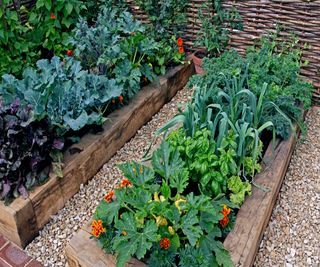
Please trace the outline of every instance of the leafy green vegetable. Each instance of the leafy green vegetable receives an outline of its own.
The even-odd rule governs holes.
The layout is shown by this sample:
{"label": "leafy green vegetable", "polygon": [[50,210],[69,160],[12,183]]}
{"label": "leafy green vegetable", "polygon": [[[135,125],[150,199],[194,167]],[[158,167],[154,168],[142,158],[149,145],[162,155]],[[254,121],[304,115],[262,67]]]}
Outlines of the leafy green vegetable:
{"label": "leafy green vegetable", "polygon": [[[189,185],[188,171],[186,170],[178,152],[170,147],[167,142],[163,142],[160,147],[152,156],[152,167],[147,167],[135,162],[122,164],[120,167],[127,180],[126,186],[121,186],[116,189],[113,198],[105,198],[98,207],[94,216],[94,220],[102,220],[103,224],[113,234],[107,234],[104,230],[96,237],[104,249],[117,255],[117,266],[123,266],[133,256],[155,266],[180,266],[191,259],[181,258],[181,252],[187,248],[194,251],[197,255],[199,262],[217,262],[226,263],[228,255],[220,246],[218,239],[221,235],[219,228],[219,222],[222,218],[221,208],[227,201],[221,198],[219,202],[213,201],[210,197],[202,195],[198,196],[191,193],[184,195]],[[207,255],[198,245],[206,239],[210,244],[210,261],[206,261]]]}
{"label": "leafy green vegetable", "polygon": [[232,192],[230,195],[230,200],[235,204],[239,206],[244,202],[245,196],[246,194],[251,195],[251,185],[248,181],[244,182],[243,182],[239,176],[233,176],[228,179],[228,189]]}
{"label": "leafy green vegetable", "polygon": [[91,74],[81,68],[80,63],[70,58],[63,62],[57,57],[53,57],[51,61],[45,60],[41,60],[37,62],[37,69],[27,68],[23,74],[23,79],[19,80],[11,75],[4,75],[2,83],[0,86],[0,95],[2,95],[7,104],[12,102],[14,98],[18,96],[26,104],[32,105],[35,117],[38,119],[48,117],[53,125],[58,128],[59,135],[62,135],[70,130],[78,131],[87,125],[94,124],[102,124],[104,121],[104,110],[110,101],[121,94],[122,88],[116,84],[115,80],[104,77]]}
{"label": "leafy green vegetable", "polygon": [[[297,41],[295,39],[280,43],[276,41],[277,35],[266,37],[261,39],[259,46],[253,47],[247,50],[246,58],[243,58],[234,50],[227,51],[218,58],[205,59],[203,65],[205,72],[203,76],[194,76],[190,79],[189,86],[195,86],[204,94],[205,91],[210,91],[211,103],[219,103],[215,96],[221,90],[231,95],[226,84],[233,84],[235,80],[241,81],[238,85],[239,88],[250,90],[255,96],[263,96],[262,106],[260,106],[260,124],[262,125],[267,122],[271,121],[277,134],[284,138],[288,138],[292,129],[288,118],[302,125],[301,117],[304,110],[310,108],[313,88],[311,84],[301,79],[299,75],[300,69],[302,65],[300,60],[302,51],[296,47]],[[240,102],[241,99],[236,96],[235,99]],[[243,107],[239,105],[240,111]],[[283,114],[278,114],[280,110]]]}

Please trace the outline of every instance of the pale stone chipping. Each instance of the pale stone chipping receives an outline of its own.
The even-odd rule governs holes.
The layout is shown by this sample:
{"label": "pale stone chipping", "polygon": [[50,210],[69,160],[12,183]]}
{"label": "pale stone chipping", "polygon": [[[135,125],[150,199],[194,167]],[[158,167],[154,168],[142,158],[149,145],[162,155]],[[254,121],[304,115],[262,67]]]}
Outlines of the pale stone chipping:
{"label": "pale stone chipping", "polygon": [[320,267],[320,108],[311,110],[306,119],[308,127],[308,132],[304,142],[300,141],[297,145],[292,158],[283,184],[272,214],[271,218],[263,237],[255,263],[257,267],[275,266],[283,267],[290,267],[294,266],[299,267],[307,266]]}

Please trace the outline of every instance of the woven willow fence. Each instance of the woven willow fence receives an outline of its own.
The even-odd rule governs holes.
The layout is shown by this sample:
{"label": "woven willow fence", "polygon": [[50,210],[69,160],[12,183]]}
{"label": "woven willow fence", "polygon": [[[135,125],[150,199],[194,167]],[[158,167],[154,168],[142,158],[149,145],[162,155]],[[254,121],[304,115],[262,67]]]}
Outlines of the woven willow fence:
{"label": "woven willow fence", "polygon": [[[281,33],[284,38],[293,32],[299,37],[302,46],[305,42],[310,45],[303,53],[303,61],[308,61],[309,65],[302,67],[301,74],[311,81],[317,89],[314,95],[314,102],[320,105],[320,0],[259,0],[243,0],[233,1],[223,0],[224,7],[228,8],[235,6],[243,18],[244,27],[243,31],[232,31],[230,46],[236,49],[243,55],[247,47],[251,45],[262,35],[276,29],[277,25],[283,26],[287,31]],[[198,9],[209,0],[190,0],[187,9],[187,16],[188,24],[183,34],[186,44],[193,49],[193,44],[197,33],[201,25],[198,19]],[[133,12],[141,21],[148,22],[148,18],[146,14],[136,6],[134,0],[127,0]],[[28,6],[35,0],[16,0],[15,3],[25,4]],[[212,9],[207,11],[214,12]]]}

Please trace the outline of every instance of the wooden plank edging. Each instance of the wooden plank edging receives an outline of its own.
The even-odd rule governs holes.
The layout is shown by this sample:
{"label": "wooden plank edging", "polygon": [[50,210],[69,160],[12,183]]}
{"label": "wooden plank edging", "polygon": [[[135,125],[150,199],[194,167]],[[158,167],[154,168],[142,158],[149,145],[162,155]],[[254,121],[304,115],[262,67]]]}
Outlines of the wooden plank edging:
{"label": "wooden plank edging", "polygon": [[[252,266],[261,240],[271,215],[273,207],[275,203],[289,164],[296,142],[296,140],[293,135],[286,141],[281,141],[277,140],[275,150],[272,149],[272,144],[270,144],[263,159],[266,163],[262,172],[255,176],[255,182],[268,188],[271,191],[265,192],[253,186],[252,195],[248,197],[238,212],[234,229],[229,234],[224,242],[224,246],[229,250],[234,265],[247,267]],[[75,234],[66,247],[66,256],[70,267],[99,267],[106,266],[115,267],[115,256],[107,254],[100,248],[95,240],[90,238],[90,225],[86,224]],[[126,266],[145,267],[146,265],[134,259]]]}
{"label": "wooden plank edging", "polygon": [[[32,240],[49,220],[51,216],[60,210],[71,197],[79,191],[81,184],[84,184],[95,175],[102,166],[131,138],[135,135],[137,131],[157,113],[162,107],[166,103],[180,90],[184,87],[192,74],[194,74],[194,66],[193,63],[174,67],[164,76],[159,77],[158,81],[142,88],[136,96],[130,101],[129,105],[115,111],[109,115],[101,133],[95,134],[88,133],[82,137],[80,141],[72,146],[66,151],[64,161],[65,166],[63,172],[63,178],[59,178],[55,175],[51,173],[48,182],[41,186],[34,188],[27,199],[19,198],[15,200],[9,205],[5,206],[3,202],[0,202],[0,233],[19,246],[24,247]],[[78,151],[72,155],[71,151]]]}

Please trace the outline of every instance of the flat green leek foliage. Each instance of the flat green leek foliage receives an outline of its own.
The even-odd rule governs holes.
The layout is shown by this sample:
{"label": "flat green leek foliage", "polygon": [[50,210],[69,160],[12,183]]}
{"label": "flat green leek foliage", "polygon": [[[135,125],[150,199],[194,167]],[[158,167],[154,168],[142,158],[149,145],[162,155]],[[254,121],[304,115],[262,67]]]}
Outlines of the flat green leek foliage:
{"label": "flat green leek foliage", "polygon": [[[136,162],[121,164],[120,168],[126,178],[130,180],[133,185],[115,189],[115,196],[109,204],[104,199],[97,209],[93,219],[102,220],[106,231],[97,238],[104,250],[117,254],[117,266],[122,267],[132,256],[147,263],[151,266],[192,266],[182,264],[188,261],[186,250],[202,258],[197,266],[232,266],[231,258],[220,240],[222,233],[218,223],[223,217],[221,211],[224,204],[234,207],[226,199],[213,200],[208,196],[191,193],[184,195],[189,185],[189,173],[177,150],[173,149],[167,142],[163,142],[158,150],[154,152],[151,162],[153,166],[147,167]],[[169,241],[169,247],[162,249],[160,241],[166,237]]]}
{"label": "flat green leek foliage", "polygon": [[22,80],[20,80],[11,75],[4,75],[0,88],[0,95],[5,103],[10,105],[18,96],[24,105],[31,105],[33,108],[33,115],[38,120],[46,118],[50,119],[50,124],[55,128],[59,136],[63,136],[69,131],[78,131],[87,125],[98,124],[102,124],[105,120],[103,116],[110,101],[121,94],[122,88],[116,84],[115,79],[109,79],[103,76],[94,75],[82,70],[80,63],[69,57],[65,62],[61,62],[58,57],[53,57],[51,61],[45,60],[39,60],[37,63],[37,68],[28,68],[24,71]]}
{"label": "flat green leek foliage", "polygon": [[278,111],[277,107],[288,117],[303,127],[303,123],[301,118],[304,110],[310,108],[313,88],[311,84],[301,79],[299,75],[300,68],[304,63],[300,61],[302,50],[297,48],[297,38],[283,42],[277,41],[277,35],[273,35],[261,39],[258,45],[247,50],[246,58],[242,58],[235,50],[231,50],[224,53],[218,58],[205,59],[203,66],[206,73],[202,76],[195,75],[190,79],[189,86],[195,86],[201,90],[210,90],[214,92],[227,89],[225,80],[228,79],[231,84],[234,76],[239,77],[247,75],[243,85],[258,97],[264,89],[264,83],[268,83],[263,96],[265,102],[272,102],[276,105],[268,105],[264,107],[262,117],[262,122],[270,121],[274,124],[277,135],[285,139],[289,137],[291,132],[291,126],[286,117]]}
{"label": "flat green leek foliage", "polygon": [[[233,29],[242,30],[243,26],[241,20],[242,19],[240,15],[234,7],[230,10],[223,9],[221,2],[221,0],[211,0],[211,9],[206,3],[198,12],[198,16],[201,22],[201,28],[198,33],[195,45],[201,48],[205,48],[207,53],[207,57],[214,57],[220,55],[224,51],[228,44],[230,31]],[[207,12],[202,12],[205,10]]]}

